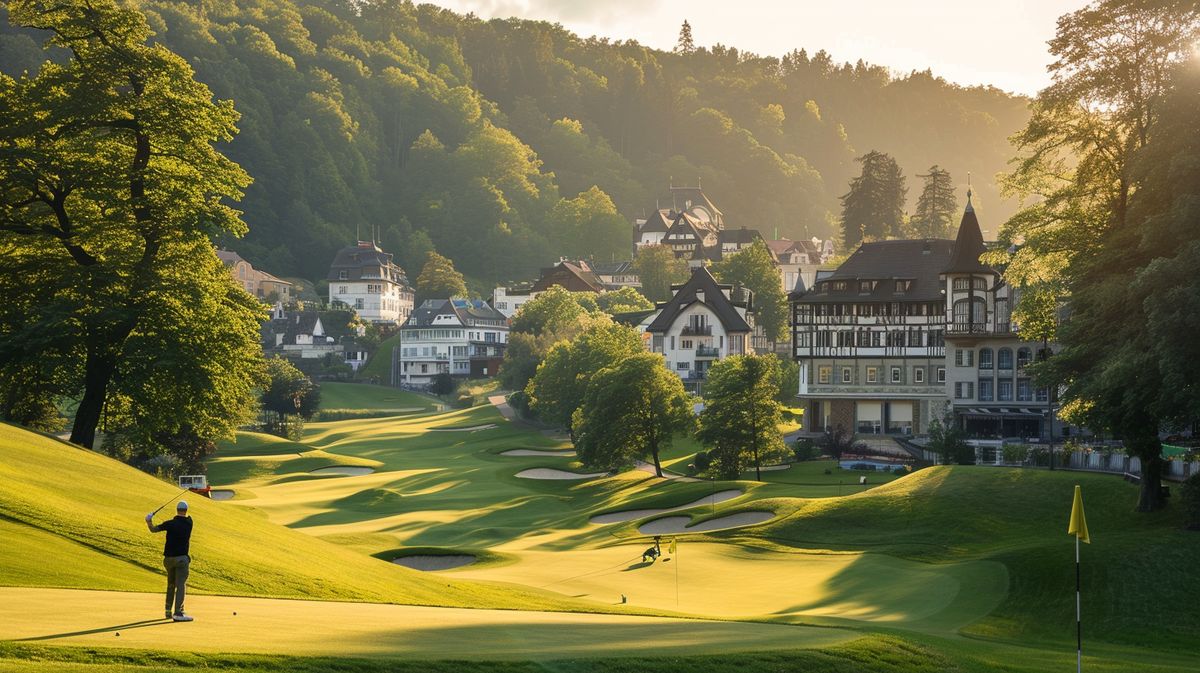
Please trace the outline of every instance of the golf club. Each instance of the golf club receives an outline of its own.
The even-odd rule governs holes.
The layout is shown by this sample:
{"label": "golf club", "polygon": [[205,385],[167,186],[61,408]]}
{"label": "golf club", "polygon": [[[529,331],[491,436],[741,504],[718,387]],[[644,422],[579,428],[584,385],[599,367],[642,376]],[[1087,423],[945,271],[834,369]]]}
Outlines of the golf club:
{"label": "golf club", "polygon": [[191,491],[188,489],[184,489],[180,493],[176,495],[153,511],[151,515],[156,515],[162,509],[168,505],[172,502],[176,500],[181,496]]}

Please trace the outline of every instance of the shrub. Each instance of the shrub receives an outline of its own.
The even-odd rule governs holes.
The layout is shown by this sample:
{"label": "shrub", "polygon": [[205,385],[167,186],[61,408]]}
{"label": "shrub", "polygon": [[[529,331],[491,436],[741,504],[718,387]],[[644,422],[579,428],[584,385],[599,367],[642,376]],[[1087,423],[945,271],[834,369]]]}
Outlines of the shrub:
{"label": "shrub", "polygon": [[1017,444],[1011,445],[1007,444],[1003,446],[1003,458],[1005,463],[1024,463],[1029,456],[1030,448],[1026,445]]}
{"label": "shrub", "polygon": [[468,393],[464,393],[457,396],[456,405],[459,408],[468,408],[474,405],[475,401],[474,395]]}
{"label": "shrub", "polygon": [[455,382],[449,373],[442,372],[434,376],[431,383],[431,392],[436,395],[450,395],[455,389]]}
{"label": "shrub", "polygon": [[793,445],[792,448],[795,460],[800,462],[814,460],[819,457],[819,450],[814,441],[808,438],[798,439]]}
{"label": "shrub", "polygon": [[710,455],[707,451],[700,451],[695,455],[693,463],[697,472],[703,472],[708,470],[712,463],[712,459]]}
{"label": "shrub", "polygon": [[1200,529],[1200,473],[1193,475],[1183,483],[1181,493],[1181,504],[1183,508],[1186,520],[1190,528],[1195,529]]}

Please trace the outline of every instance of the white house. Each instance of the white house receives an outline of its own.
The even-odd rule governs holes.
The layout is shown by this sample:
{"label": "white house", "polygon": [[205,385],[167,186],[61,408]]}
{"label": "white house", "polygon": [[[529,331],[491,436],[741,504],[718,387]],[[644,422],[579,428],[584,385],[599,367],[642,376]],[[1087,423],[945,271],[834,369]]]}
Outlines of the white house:
{"label": "white house", "polygon": [[664,355],[668,367],[683,379],[688,387],[699,388],[713,362],[729,356],[754,352],[752,338],[755,332],[752,295],[748,290],[718,283],[705,267],[693,269],[690,279],[681,285],[674,286],[671,300],[658,304],[656,315],[646,328],[650,350]]}
{"label": "white house", "polygon": [[331,304],[342,303],[355,310],[362,320],[374,323],[403,323],[413,310],[414,294],[403,269],[394,263],[392,255],[384,252],[372,242],[360,241],[355,245],[346,247],[339,251],[331,265],[327,279],[329,283],[329,300]]}
{"label": "white house", "polygon": [[508,334],[508,319],[504,314],[481,300],[455,299],[427,300],[415,309],[401,328],[393,376],[395,382],[418,386],[429,385],[437,374],[446,373],[456,377],[485,378],[496,374],[503,356]]}

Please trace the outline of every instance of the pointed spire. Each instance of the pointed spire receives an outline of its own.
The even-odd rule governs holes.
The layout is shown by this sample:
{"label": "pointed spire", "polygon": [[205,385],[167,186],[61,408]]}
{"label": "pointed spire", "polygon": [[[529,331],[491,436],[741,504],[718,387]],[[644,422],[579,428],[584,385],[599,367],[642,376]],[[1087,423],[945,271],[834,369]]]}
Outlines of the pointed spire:
{"label": "pointed spire", "polygon": [[966,194],[967,196],[967,202],[965,212],[969,212],[973,213],[974,210],[971,199],[972,197],[971,176],[969,171],[967,175],[968,186]]}
{"label": "pointed spire", "polygon": [[977,218],[970,200],[971,192],[968,187],[968,200],[957,234],[950,262],[942,273],[989,273],[993,271],[978,259],[986,250],[981,230]]}

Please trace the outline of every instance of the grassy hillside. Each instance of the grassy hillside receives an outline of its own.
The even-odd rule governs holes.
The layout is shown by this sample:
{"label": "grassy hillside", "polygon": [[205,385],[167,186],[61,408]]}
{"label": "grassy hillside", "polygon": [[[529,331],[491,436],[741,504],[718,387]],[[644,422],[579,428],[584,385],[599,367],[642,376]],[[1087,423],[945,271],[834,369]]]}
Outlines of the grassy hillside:
{"label": "grassy hillside", "polygon": [[[159,589],[162,536],[153,536],[145,530],[142,517],[180,492],[173,486],[109,458],[3,423],[0,428],[0,520],[4,542],[0,547],[0,584],[53,587],[84,587],[134,590]],[[258,512],[189,496],[196,525],[193,541],[195,563],[191,587],[200,592],[256,596],[296,597],[480,607],[570,609],[573,602],[548,593],[442,580],[407,570],[270,523]]]}

